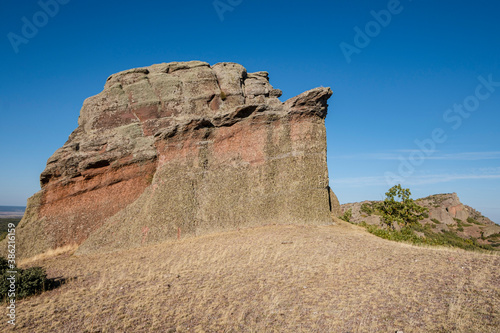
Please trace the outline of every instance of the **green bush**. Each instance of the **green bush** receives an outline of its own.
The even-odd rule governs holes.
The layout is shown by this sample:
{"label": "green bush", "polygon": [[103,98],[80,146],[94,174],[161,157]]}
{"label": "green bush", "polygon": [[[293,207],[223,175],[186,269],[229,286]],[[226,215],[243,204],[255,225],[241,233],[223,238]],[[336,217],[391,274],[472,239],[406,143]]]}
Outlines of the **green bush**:
{"label": "green bush", "polygon": [[22,270],[20,276],[18,294],[18,298],[24,298],[29,296],[38,294],[48,289],[49,285],[49,280],[47,279],[47,275],[44,269],[40,267],[32,267],[25,270]]}
{"label": "green bush", "polygon": [[473,224],[482,225],[482,224],[473,218],[472,217],[468,217],[467,220],[468,223]]}
{"label": "green bush", "polygon": [[374,211],[371,204],[367,203],[363,203],[360,208],[361,212],[366,213],[369,217],[372,213],[373,214]]}
{"label": "green bush", "polygon": [[442,231],[441,233],[437,233],[428,236],[432,239],[432,245],[439,245],[457,247],[468,250],[476,250],[480,249],[487,250],[495,250],[491,246],[478,244],[476,239],[472,238],[468,239],[465,239],[450,231]]}
{"label": "green bush", "polygon": [[438,220],[434,218],[432,218],[431,221],[436,224],[440,224],[442,223]]}
{"label": "green bush", "polygon": [[425,243],[425,239],[422,238],[414,234],[414,231],[409,227],[404,227],[399,230],[393,230],[385,228],[383,229],[376,227],[378,226],[370,225],[366,227],[367,231],[379,237],[390,240],[402,242],[409,242],[415,244],[421,244]]}
{"label": "green bush", "polygon": [[411,194],[409,189],[402,188],[400,184],[399,184],[389,189],[389,190],[386,194],[386,198],[383,202],[377,203],[376,207],[382,214],[382,219],[385,224],[390,227],[393,227],[395,222],[400,225],[407,227],[418,223],[424,218],[423,214],[427,212],[427,208],[417,205],[414,200],[410,198]]}
{"label": "green bush", "polygon": [[5,302],[9,300],[8,295],[10,286],[10,282],[7,278],[15,275],[16,295],[16,299],[19,299],[38,294],[46,290],[51,289],[57,285],[53,279],[47,279],[47,275],[44,269],[40,267],[33,267],[26,269],[21,269],[16,267],[12,269],[9,267],[7,259],[0,257],[0,299]]}
{"label": "green bush", "polygon": [[350,209],[348,210],[339,218],[347,222],[350,222],[350,218],[352,217],[352,209]]}
{"label": "green bush", "polygon": [[496,233],[492,234],[486,237],[487,238],[491,238],[489,239],[494,238],[498,238],[500,237],[500,233]]}
{"label": "green bush", "polygon": [[8,261],[6,258],[0,257],[0,273],[2,273],[7,270],[8,270],[9,266]]}
{"label": "green bush", "polygon": [[[366,228],[368,232],[385,239],[402,242],[408,242],[417,245],[423,245],[456,247],[468,250],[485,250],[492,251],[499,246],[498,244],[486,245],[479,244],[475,238],[466,239],[459,236],[455,233],[451,231],[434,232],[430,229],[420,225],[416,225],[404,227],[399,231],[388,228],[380,228],[373,225],[369,225],[365,224],[359,224]],[[416,231],[423,232],[424,237],[420,237],[414,233]]]}

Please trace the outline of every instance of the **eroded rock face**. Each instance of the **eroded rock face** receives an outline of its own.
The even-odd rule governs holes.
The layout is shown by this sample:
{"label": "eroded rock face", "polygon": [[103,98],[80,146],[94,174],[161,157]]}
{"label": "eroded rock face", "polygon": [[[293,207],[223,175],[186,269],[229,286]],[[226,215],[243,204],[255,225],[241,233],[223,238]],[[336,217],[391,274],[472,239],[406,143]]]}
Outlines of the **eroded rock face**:
{"label": "eroded rock face", "polygon": [[121,72],[108,77],[103,92],[84,101],[77,127],[66,143],[49,159],[41,177],[42,190],[29,200],[28,212],[19,225],[18,245],[21,256],[28,257],[52,248],[72,243],[82,244],[80,252],[130,247],[174,237],[232,228],[273,223],[302,223],[322,224],[331,222],[331,210],[339,209],[337,200],[330,195],[326,158],[326,135],[324,123],[328,99],[332,93],[329,88],[316,88],[282,103],[278,98],[282,92],[270,86],[267,72],[247,73],[243,66],[233,63],[220,63],[212,66],[202,61],[160,64]]}

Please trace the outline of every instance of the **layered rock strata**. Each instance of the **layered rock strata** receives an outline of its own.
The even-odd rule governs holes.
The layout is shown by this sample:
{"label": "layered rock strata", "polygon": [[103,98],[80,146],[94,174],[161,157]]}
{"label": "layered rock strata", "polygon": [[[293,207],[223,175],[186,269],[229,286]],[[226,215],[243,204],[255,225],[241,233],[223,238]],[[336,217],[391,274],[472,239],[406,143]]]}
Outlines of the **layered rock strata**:
{"label": "layered rock strata", "polygon": [[53,248],[75,243],[80,245],[79,253],[131,247],[176,237],[226,229],[277,223],[323,224],[331,222],[331,212],[339,209],[338,201],[330,192],[326,158],[326,134],[324,121],[327,111],[327,101],[333,92],[328,88],[312,89],[283,103],[279,99],[281,91],[270,86],[267,72],[248,73],[243,66],[233,63],[221,63],[211,66],[203,61],[159,64],[120,72],[109,77],[102,92],[84,101],[76,129],[65,144],[49,159],[41,177],[42,190],[29,200],[27,211],[18,228],[18,253],[25,258]]}

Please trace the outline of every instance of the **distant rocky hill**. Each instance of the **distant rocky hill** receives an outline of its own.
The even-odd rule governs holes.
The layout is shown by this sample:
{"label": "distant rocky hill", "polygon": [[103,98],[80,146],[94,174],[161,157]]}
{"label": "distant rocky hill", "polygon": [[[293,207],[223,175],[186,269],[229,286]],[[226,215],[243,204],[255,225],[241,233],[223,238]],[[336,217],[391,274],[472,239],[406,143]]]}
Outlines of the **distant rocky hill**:
{"label": "distant rocky hill", "polygon": [[40,179],[42,190],[29,199],[26,213],[18,228],[17,253],[20,257],[32,256],[52,248],[77,243],[80,253],[130,247],[191,234],[195,235],[210,231],[274,223],[328,224],[332,221],[332,211],[339,211],[338,201],[330,189],[326,159],[326,131],[324,122],[327,112],[327,101],[332,94],[331,88],[315,88],[283,102],[278,99],[283,92],[270,86],[267,72],[248,73],[244,67],[235,63],[219,63],[212,66],[200,61],[159,64],[120,72],[109,77],[102,92],[84,101],[78,122],[78,127],[70,136],[67,142],[50,157]]}
{"label": "distant rocky hill", "polygon": [[[496,224],[476,210],[471,207],[461,203],[456,193],[451,193],[447,194],[437,194],[415,200],[415,202],[421,206],[428,208],[428,216],[421,221],[421,225],[430,225],[435,232],[450,231],[465,239],[472,238],[476,239],[478,243],[499,246],[500,244],[500,225]],[[350,210],[352,215],[350,222],[357,224],[364,222],[373,225],[382,225],[381,217],[374,208],[375,201],[362,201],[364,202],[349,203],[341,205],[342,214]]]}

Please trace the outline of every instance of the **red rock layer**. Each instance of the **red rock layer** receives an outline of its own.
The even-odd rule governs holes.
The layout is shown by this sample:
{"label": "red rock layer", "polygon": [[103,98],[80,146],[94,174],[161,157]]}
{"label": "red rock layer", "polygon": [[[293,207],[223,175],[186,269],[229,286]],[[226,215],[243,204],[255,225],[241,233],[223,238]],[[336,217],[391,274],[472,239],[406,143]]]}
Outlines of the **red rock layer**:
{"label": "red rock layer", "polygon": [[109,77],[103,92],[86,100],[82,108],[77,128],[62,147],[49,159],[40,179],[42,190],[29,200],[27,212],[19,226],[18,242],[19,256],[28,257],[53,248],[73,243],[82,244],[81,252],[129,247],[176,237],[179,230],[184,235],[270,223],[329,223],[332,205],[326,161],[326,132],[324,124],[328,99],[332,93],[329,88],[316,88],[282,103],[278,98],[282,92],[270,86],[267,72],[248,73],[240,64],[222,63],[212,66],[203,62],[194,62],[162,64],[120,72]]}

